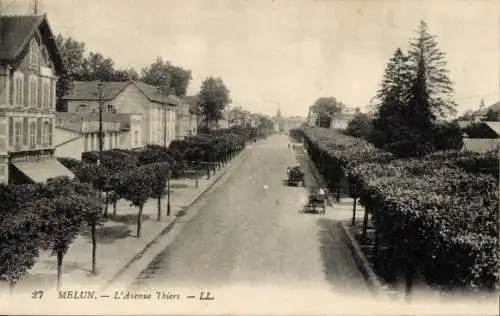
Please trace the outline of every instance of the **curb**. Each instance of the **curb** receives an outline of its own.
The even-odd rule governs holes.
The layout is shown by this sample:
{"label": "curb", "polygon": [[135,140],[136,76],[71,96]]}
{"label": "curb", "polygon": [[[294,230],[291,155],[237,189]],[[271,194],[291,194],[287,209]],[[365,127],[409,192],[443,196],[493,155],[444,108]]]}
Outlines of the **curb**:
{"label": "curb", "polygon": [[[133,263],[141,258],[149,248],[172,229],[177,222],[180,217],[176,216],[172,221],[153,238],[150,242],[145,245],[143,249],[139,252],[122,267],[118,271],[118,272],[100,288],[106,289],[120,277]],[[205,188],[198,194],[189,202],[184,206],[186,210],[196,203],[202,197],[226,174],[238,166],[242,162],[246,159],[250,151],[247,146],[241,153],[230,162],[228,168],[217,175],[215,175],[216,179]]]}
{"label": "curb", "polygon": [[350,231],[348,227],[341,221],[338,225],[340,226],[345,242],[348,247],[353,255],[355,262],[359,269],[362,273],[368,286],[377,296],[382,295],[389,295],[386,292],[384,287],[375,273],[368,262],[361,249],[359,245]]}
{"label": "curb", "polygon": [[[343,236],[344,241],[350,250],[354,258],[354,260],[358,268],[361,272],[368,286],[373,293],[378,296],[384,295],[390,296],[386,291],[384,287],[375,273],[368,262],[361,249],[359,245],[355,239],[350,232],[348,227],[345,226],[343,222],[340,222],[339,225],[341,229]],[[323,178],[311,160],[307,152],[304,147],[305,156],[311,171],[312,169],[313,177],[319,182],[324,182]],[[330,194],[331,194],[327,188],[325,188],[329,194],[327,194],[327,198],[331,205],[334,205],[331,200]]]}

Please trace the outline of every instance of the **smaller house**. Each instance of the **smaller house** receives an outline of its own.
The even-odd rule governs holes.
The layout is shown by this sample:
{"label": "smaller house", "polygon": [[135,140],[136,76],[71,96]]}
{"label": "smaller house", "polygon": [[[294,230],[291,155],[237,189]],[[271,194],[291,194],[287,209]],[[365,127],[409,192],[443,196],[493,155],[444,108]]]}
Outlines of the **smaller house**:
{"label": "smaller house", "polygon": [[487,135],[488,138],[477,138],[477,136],[469,135],[465,132],[463,140],[464,144],[463,150],[475,152],[482,153],[500,148],[500,122],[490,122],[486,121],[480,122],[462,121],[458,121],[458,125],[463,129],[467,127],[472,124],[479,124],[480,135]]}
{"label": "smaller house", "polygon": [[[90,151],[95,151],[99,150],[99,113],[94,113],[82,112],[78,113],[58,112],[56,114],[55,139],[56,157],[66,157],[81,160],[82,153]],[[140,132],[141,132],[140,115],[136,114],[117,114],[106,112],[102,112],[103,150],[118,149],[129,149],[142,147]]]}

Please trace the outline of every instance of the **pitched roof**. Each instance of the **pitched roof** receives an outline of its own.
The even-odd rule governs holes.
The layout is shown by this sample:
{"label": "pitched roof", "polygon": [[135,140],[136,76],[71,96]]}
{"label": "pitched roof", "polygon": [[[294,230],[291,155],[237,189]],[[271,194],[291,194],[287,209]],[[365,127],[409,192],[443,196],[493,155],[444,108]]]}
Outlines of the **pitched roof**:
{"label": "pitched roof", "polygon": [[64,64],[58,50],[55,38],[49,25],[46,15],[5,15],[0,17],[0,60],[8,61],[12,61],[16,60],[29,44],[36,31],[39,30],[42,36],[43,41],[47,47],[56,68],[56,72],[60,74],[65,72]]}
{"label": "pitched roof", "polygon": [[482,123],[484,123],[498,135],[500,135],[500,122],[485,121]]}
{"label": "pitched roof", "polygon": [[[162,99],[157,87],[138,81],[126,81],[124,82],[104,82],[103,93],[104,100],[111,100],[115,98],[127,87],[131,84],[133,84],[152,102],[161,103],[165,102]],[[97,89],[98,81],[74,81],[70,93],[63,97],[66,100],[98,100]],[[167,104],[175,106],[180,105],[180,99],[170,94],[167,99]]]}
{"label": "pitched roof", "polygon": [[[66,100],[98,100],[98,81],[74,81],[70,89],[70,92],[63,98]],[[103,86],[103,96],[104,100],[112,100],[132,82],[128,81],[126,82],[106,82]]]}

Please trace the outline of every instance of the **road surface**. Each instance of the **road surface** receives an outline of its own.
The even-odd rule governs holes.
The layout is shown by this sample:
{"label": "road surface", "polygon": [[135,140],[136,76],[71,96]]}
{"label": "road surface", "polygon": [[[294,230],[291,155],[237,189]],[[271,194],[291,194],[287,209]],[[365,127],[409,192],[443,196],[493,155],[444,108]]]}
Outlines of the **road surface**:
{"label": "road surface", "polygon": [[287,187],[283,182],[286,177],[286,167],[300,162],[306,173],[306,187],[316,185],[301,150],[288,149],[288,136],[277,135],[253,145],[250,154],[242,164],[235,169],[227,181],[203,200],[198,214],[187,223],[178,237],[150,265],[138,278],[131,288],[135,289],[165,287],[189,287],[206,288],[236,285],[270,286],[302,289],[311,288],[346,294],[368,291],[363,277],[356,267],[349,250],[340,239],[336,210],[330,208],[326,215],[308,214],[301,211],[308,195],[305,187]]}

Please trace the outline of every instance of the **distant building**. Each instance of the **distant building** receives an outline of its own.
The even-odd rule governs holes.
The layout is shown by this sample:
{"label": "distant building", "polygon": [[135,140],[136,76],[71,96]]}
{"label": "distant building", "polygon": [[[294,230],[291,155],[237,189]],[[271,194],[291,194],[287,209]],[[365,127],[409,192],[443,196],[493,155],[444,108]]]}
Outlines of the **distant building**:
{"label": "distant building", "polygon": [[43,182],[50,178],[58,176],[75,176],[54,158],[54,138],[57,76],[64,73],[65,69],[46,15],[37,16],[0,16],[0,182],[16,184],[38,182]]}

